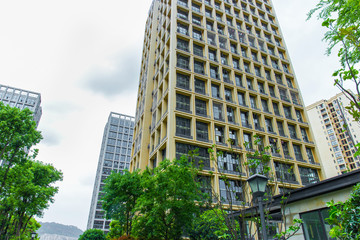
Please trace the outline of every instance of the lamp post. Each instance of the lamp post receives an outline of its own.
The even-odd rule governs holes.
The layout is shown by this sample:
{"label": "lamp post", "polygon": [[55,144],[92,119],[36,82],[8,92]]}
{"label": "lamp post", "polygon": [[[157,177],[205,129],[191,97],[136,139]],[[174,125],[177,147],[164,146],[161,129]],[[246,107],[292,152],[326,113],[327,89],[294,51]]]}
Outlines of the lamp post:
{"label": "lamp post", "polygon": [[267,184],[268,178],[264,176],[259,174],[255,174],[248,178],[247,181],[249,184],[252,191],[253,198],[258,200],[260,216],[262,231],[263,240],[267,240],[267,236],[265,219],[263,206],[262,201],[262,199],[265,193]]}
{"label": "lamp post", "polygon": [[36,232],[32,232],[31,235],[31,239],[34,240],[37,235],[37,233]]}

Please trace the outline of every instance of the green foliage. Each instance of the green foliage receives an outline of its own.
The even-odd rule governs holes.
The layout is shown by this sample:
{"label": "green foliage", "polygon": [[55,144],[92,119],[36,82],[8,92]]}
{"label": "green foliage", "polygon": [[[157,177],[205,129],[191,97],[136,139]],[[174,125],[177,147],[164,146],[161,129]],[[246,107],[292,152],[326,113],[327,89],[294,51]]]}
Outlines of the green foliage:
{"label": "green foliage", "polygon": [[123,223],[122,225],[118,220],[112,220],[110,224],[110,229],[107,235],[106,236],[107,239],[112,239],[110,240],[121,238],[119,237],[123,236],[125,227]]}
{"label": "green foliage", "polygon": [[[225,217],[227,214],[223,210],[217,209],[211,209],[213,210],[208,210],[202,213],[195,221],[193,228],[190,232],[190,239],[195,240],[204,240],[225,239],[232,239],[230,231],[226,223]],[[236,231],[239,231],[240,227],[236,220]]]}
{"label": "green foliage", "polygon": [[[336,45],[339,49],[337,54],[342,68],[335,70],[333,74],[335,78],[334,85],[340,89],[350,101],[350,106],[346,107],[350,114],[353,116],[354,120],[359,122],[360,118],[360,80],[359,71],[357,68],[360,61],[360,0],[320,0],[316,7],[309,12],[308,18],[311,18],[314,13],[318,13],[317,17],[322,20],[322,26],[327,28],[327,32],[325,33],[324,40],[328,42],[327,54],[331,54],[331,53]],[[345,82],[353,85],[350,92],[344,85]]]}
{"label": "green foliage", "polygon": [[194,219],[194,215],[199,211],[199,206],[194,202],[200,198],[197,184],[195,180],[196,172],[185,156],[180,159],[172,161],[166,160],[162,161],[159,166],[154,169],[147,169],[143,172],[141,184],[145,192],[138,198],[136,209],[139,213],[136,217],[133,229],[134,235],[142,239],[180,239],[184,232],[188,231],[191,227]]}
{"label": "green foliage", "polygon": [[333,226],[329,233],[331,237],[343,240],[360,240],[360,184],[357,184],[354,188],[350,198],[343,203],[343,202],[334,203],[334,201],[328,202],[327,205],[330,208],[329,213],[329,218],[326,219],[329,224]]}
{"label": "green foliage", "polygon": [[105,234],[104,234],[102,230],[98,229],[88,229],[80,236],[78,240],[106,240]]}
{"label": "green foliage", "polygon": [[294,219],[293,221],[293,225],[290,226],[284,231],[277,234],[274,236],[278,239],[288,239],[296,234],[300,229],[302,225],[303,221],[300,219]]}
{"label": "green foliage", "polygon": [[58,188],[52,185],[57,181],[62,180],[62,173],[50,165],[39,162],[35,160],[38,150],[34,150],[30,151],[31,147],[38,143],[42,138],[40,132],[36,130],[36,125],[33,119],[31,111],[27,109],[21,110],[0,104],[0,158],[3,162],[0,166],[0,239],[8,239],[17,238],[26,239],[28,235],[29,229],[34,229],[38,226],[33,218],[35,216],[41,217],[45,209],[54,201],[53,197],[57,193]]}
{"label": "green foliage", "polygon": [[138,170],[132,173],[125,170],[123,174],[119,173],[113,173],[107,178],[105,182],[103,202],[103,208],[106,212],[106,218],[117,220],[118,221],[113,223],[114,228],[116,223],[117,228],[113,229],[114,234],[120,230],[116,230],[121,226],[121,228],[128,236],[131,232],[132,226],[132,221],[135,214],[135,206],[138,198],[142,195],[143,191],[141,184],[141,176]]}

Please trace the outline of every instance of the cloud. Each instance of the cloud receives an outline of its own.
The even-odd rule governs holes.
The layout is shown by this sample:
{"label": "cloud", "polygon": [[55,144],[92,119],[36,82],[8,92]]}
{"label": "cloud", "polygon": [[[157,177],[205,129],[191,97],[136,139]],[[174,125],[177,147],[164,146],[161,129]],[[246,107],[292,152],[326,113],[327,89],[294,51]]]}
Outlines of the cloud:
{"label": "cloud", "polygon": [[44,130],[41,130],[43,137],[43,141],[42,139],[41,143],[46,145],[49,146],[55,146],[60,144],[61,143],[61,139],[60,135],[53,131],[48,129]]}
{"label": "cloud", "polygon": [[116,57],[109,62],[104,66],[98,67],[89,74],[88,74],[83,83],[83,86],[88,89],[95,93],[100,94],[106,97],[111,97],[122,94],[129,91],[135,91],[138,83],[140,62],[139,57],[136,51],[127,51],[127,52]]}

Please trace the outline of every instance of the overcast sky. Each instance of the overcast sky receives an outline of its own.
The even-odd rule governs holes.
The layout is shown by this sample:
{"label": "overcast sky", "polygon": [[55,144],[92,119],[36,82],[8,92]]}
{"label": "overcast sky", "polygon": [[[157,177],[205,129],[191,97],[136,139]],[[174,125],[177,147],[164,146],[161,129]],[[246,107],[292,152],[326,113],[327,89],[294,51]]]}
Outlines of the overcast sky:
{"label": "overcast sky", "polygon": [[[134,116],[144,31],[147,14],[152,0],[39,0],[15,0],[11,1],[0,1],[0,83],[41,93],[43,112],[39,127],[45,139],[38,146],[40,152],[38,159],[52,164],[64,172],[64,180],[59,185],[60,189],[55,201],[40,220],[73,225],[85,230],[87,222],[96,170],[104,126],[111,111]],[[314,5],[315,0],[273,0],[274,5],[306,106],[318,100],[331,97],[337,93],[331,79],[332,70],[338,66],[336,57],[323,56],[327,45],[321,41],[324,30],[320,26],[320,22],[313,20],[306,22],[306,14]]]}

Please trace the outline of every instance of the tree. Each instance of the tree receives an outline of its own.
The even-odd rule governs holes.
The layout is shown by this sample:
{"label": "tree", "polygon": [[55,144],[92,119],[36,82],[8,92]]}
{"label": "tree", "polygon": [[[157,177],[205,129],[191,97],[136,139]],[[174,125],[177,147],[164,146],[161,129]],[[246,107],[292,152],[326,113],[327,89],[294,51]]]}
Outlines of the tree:
{"label": "tree", "polygon": [[78,240],[106,240],[106,239],[105,235],[103,231],[99,229],[88,229],[80,236]]}
{"label": "tree", "polygon": [[40,132],[36,130],[36,124],[33,120],[32,112],[26,108],[22,110],[14,107],[11,107],[0,102],[0,160],[2,163],[0,166],[0,195],[7,180],[9,169],[16,164],[26,160],[28,154],[28,150],[42,139]]}
{"label": "tree", "polygon": [[[335,79],[334,85],[339,88],[344,95],[350,100],[350,106],[346,107],[351,115],[354,117],[355,121],[360,121],[360,82],[358,64],[360,61],[360,0],[320,0],[316,7],[308,13],[308,19],[312,17],[314,13],[318,13],[317,18],[322,20],[322,26],[327,28],[327,32],[325,33],[324,40],[328,42],[327,55],[331,54],[335,46],[339,47],[337,54],[342,67],[333,73]],[[346,83],[351,84],[351,91],[347,90],[347,86],[343,85]]]}
{"label": "tree", "polygon": [[198,185],[196,181],[196,172],[193,167],[186,157],[182,157],[181,159],[172,161],[167,160],[163,160],[158,167],[151,169],[146,169],[142,175],[142,186],[145,192],[138,198],[136,209],[139,213],[136,217],[133,229],[134,234],[141,239],[181,239],[182,235],[191,228],[195,214],[199,211],[199,207],[195,201],[200,200]]}
{"label": "tree", "polygon": [[137,171],[131,173],[126,170],[122,173],[113,173],[107,178],[105,182],[103,202],[102,206],[106,213],[106,218],[117,220],[117,225],[120,225],[126,234],[126,235],[130,235],[132,227],[132,223],[135,212],[135,207],[137,200],[141,195],[143,193],[141,185],[141,174]]}
{"label": "tree", "polygon": [[354,188],[350,198],[344,202],[340,202],[334,203],[334,201],[328,202],[327,205],[330,208],[329,213],[329,218],[326,219],[329,224],[333,226],[330,232],[331,237],[342,240],[360,240],[360,184],[357,184]]}
{"label": "tree", "polygon": [[21,236],[26,230],[29,223],[34,216],[42,217],[44,209],[48,208],[49,204],[54,201],[54,196],[58,191],[58,187],[52,185],[57,181],[62,180],[62,173],[49,164],[45,164],[41,162],[28,160],[23,164],[18,164],[11,168],[9,172],[8,182],[4,187],[4,192],[7,195],[1,200],[0,215],[0,231],[2,237],[11,236]]}
{"label": "tree", "polygon": [[33,120],[32,112],[28,109],[21,110],[14,107],[6,106],[0,102],[0,239],[11,239],[15,237],[26,239],[29,228],[35,227],[33,216],[41,216],[50,203],[54,201],[53,197],[57,193],[58,188],[52,185],[57,181],[62,180],[62,173],[50,165],[35,161],[38,151],[37,149],[32,150],[30,149],[42,139],[41,133],[36,130],[36,124]]}
{"label": "tree", "polygon": [[[194,225],[190,233],[190,239],[195,240],[200,240],[227,239],[231,239],[230,231],[226,223],[225,219],[226,215],[226,211],[216,208],[212,210],[208,210],[204,212],[194,221]],[[239,224],[236,220],[236,231],[240,230]]]}

